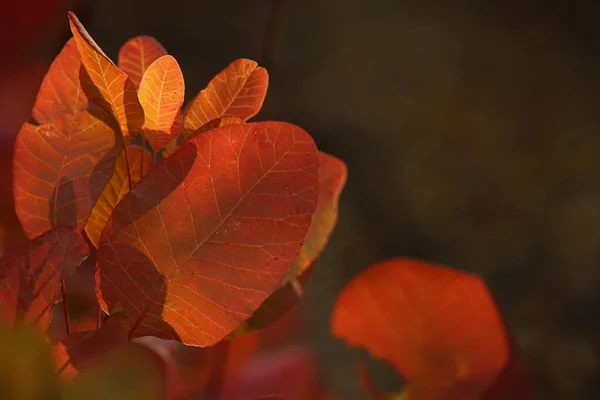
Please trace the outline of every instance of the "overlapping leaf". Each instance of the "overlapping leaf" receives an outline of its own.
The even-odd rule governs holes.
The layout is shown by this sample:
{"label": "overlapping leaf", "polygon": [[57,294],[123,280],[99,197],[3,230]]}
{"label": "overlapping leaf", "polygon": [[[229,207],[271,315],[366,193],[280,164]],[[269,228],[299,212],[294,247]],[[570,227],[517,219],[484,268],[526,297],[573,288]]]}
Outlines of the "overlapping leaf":
{"label": "overlapping leaf", "polygon": [[46,332],[50,323],[52,306],[57,296],[60,281],[64,274],[72,273],[89,251],[87,244],[79,232],[69,227],[60,226],[9,252],[0,261],[0,314],[4,322],[11,324],[20,319],[29,325],[36,326],[41,332]]}
{"label": "overlapping leaf", "polygon": [[297,255],[308,231],[318,198],[318,154],[313,141],[305,131],[293,125],[279,121],[227,126],[210,131],[189,141],[170,157],[158,163],[117,206],[103,233],[98,252],[97,293],[103,309],[110,313],[118,304],[132,320],[132,337],[152,335],[167,339],[178,338],[190,345],[207,346],[218,342],[252,314],[258,307],[279,285],[285,273]]}
{"label": "overlapping leaf", "polygon": [[507,361],[507,340],[502,322],[484,283],[475,276],[419,261],[403,259],[395,259],[374,266],[364,271],[349,283],[339,295],[332,318],[332,330],[334,335],[354,345],[368,349],[374,356],[386,360],[409,382],[410,398],[431,398],[460,399],[477,398],[493,383]]}
{"label": "overlapping leaf", "polygon": [[195,131],[212,120],[222,117],[237,117],[245,121],[257,114],[262,106],[268,86],[268,72],[254,61],[245,59],[238,59],[228,66],[211,80],[205,89],[200,92],[191,102],[184,113],[184,122],[182,134],[182,138],[185,142],[190,139]]}
{"label": "overlapping leaf", "polygon": [[136,88],[139,88],[143,76],[146,70],[154,61],[163,56],[168,54],[162,45],[154,38],[149,36],[141,35],[127,41],[121,48],[118,55],[118,67],[126,73]]}
{"label": "overlapping leaf", "polygon": [[100,359],[122,349],[128,342],[128,331],[129,323],[128,318],[120,314],[115,314],[107,319],[100,329],[93,331],[72,333],[53,347],[52,354],[54,365],[57,372],[61,379],[72,379],[95,362]]}
{"label": "overlapping leaf", "polygon": [[143,108],[145,116],[145,121],[141,132],[149,142],[155,152],[160,150],[179,135],[181,128],[181,120],[177,120],[184,98],[184,81],[182,73],[176,60],[171,56],[165,55],[153,62],[148,68],[142,78],[138,93],[139,100]]}
{"label": "overlapping leaf", "polygon": [[119,124],[123,136],[128,143],[138,134],[144,122],[144,113],[137,96],[136,88],[128,76],[113,63],[90,36],[73,12],[69,12],[70,26],[80,54],[82,63],[85,68],[81,70],[80,77],[83,89],[89,99],[113,114]]}
{"label": "overlapping leaf", "polygon": [[92,107],[92,111],[82,110],[73,115],[65,114],[45,125],[37,126],[27,123],[23,125],[16,139],[13,171],[15,204],[16,212],[29,238],[37,237],[55,226],[66,225],[80,229],[84,228],[91,211],[103,188],[109,181],[120,146],[117,134],[118,129],[109,115],[100,109]]}
{"label": "overlapping leaf", "polygon": [[41,124],[48,123],[60,116],[64,114],[74,114],[87,107],[88,101],[81,87],[79,76],[81,65],[81,60],[75,41],[72,37],[65,45],[59,54],[54,60],[49,69],[39,89],[32,113],[34,119]]}
{"label": "overlapping leaf", "polygon": [[[110,180],[99,197],[92,211],[85,227],[86,234],[94,246],[98,247],[102,231],[119,201],[129,192],[130,185],[129,176],[131,176],[132,182],[131,186],[136,185],[142,177],[147,174],[153,164],[152,156],[148,151],[139,146],[127,145],[128,157],[126,157],[125,150],[122,150],[116,160],[114,171]],[[127,160],[129,159],[130,166],[129,174]]]}
{"label": "overlapping leaf", "polygon": [[265,328],[277,320],[299,300],[298,286],[303,286],[308,279],[311,266],[325,247],[336,225],[338,214],[338,200],[347,179],[347,169],[343,161],[320,151],[319,156],[320,164],[319,171],[319,198],[317,208],[313,216],[311,226],[305,240],[300,253],[288,271],[281,287],[270,296],[249,319],[234,332],[235,336],[257,329]]}

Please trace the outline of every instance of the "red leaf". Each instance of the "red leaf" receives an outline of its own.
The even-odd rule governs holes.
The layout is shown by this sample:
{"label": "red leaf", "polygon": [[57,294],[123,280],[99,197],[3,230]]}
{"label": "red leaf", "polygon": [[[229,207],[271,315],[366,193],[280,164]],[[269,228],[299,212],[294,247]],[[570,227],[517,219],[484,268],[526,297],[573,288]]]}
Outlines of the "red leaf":
{"label": "red leaf", "polygon": [[162,45],[153,37],[141,35],[129,40],[121,47],[118,56],[118,67],[126,73],[136,88],[139,88],[143,76],[146,70],[154,61],[163,56],[168,54]]}
{"label": "red leaf", "polygon": [[116,206],[130,190],[129,175],[131,175],[132,185],[136,185],[142,177],[147,174],[153,164],[152,156],[148,151],[139,146],[129,145],[127,148],[130,167],[128,175],[127,158],[123,149],[117,158],[114,170],[109,182],[104,188],[90,214],[85,230],[87,236],[95,247],[98,247],[102,231]]}
{"label": "red leaf", "polygon": [[184,141],[189,140],[195,131],[210,121],[222,117],[237,117],[245,121],[257,114],[262,106],[268,86],[268,72],[253,61],[245,59],[238,59],[228,66],[211,80],[205,89],[200,92],[191,102],[184,113],[184,122],[182,136]]}
{"label": "red leaf", "polygon": [[63,114],[74,114],[87,108],[88,102],[87,98],[82,90],[79,78],[79,74],[81,62],[75,39],[71,38],[65,45],[59,54],[54,60],[42,82],[32,112],[33,117],[38,123],[43,124],[50,122]]}
{"label": "red leaf", "polygon": [[128,342],[127,336],[129,323],[128,318],[122,315],[116,314],[107,319],[100,329],[96,331],[82,332],[76,332],[71,334],[52,348],[52,354],[56,371],[62,379],[72,379],[98,359],[105,357],[123,348]]}
{"label": "red leaf", "polygon": [[17,320],[23,320],[26,324],[35,326],[44,333],[47,331],[51,317],[51,309],[57,296],[61,278],[66,274],[72,273],[81,261],[89,253],[89,248],[80,233],[68,227],[60,226],[9,252],[0,261],[0,312],[5,322],[12,324]]}
{"label": "red leaf", "polygon": [[375,265],[364,271],[351,281],[339,295],[332,318],[332,330],[334,335],[354,345],[368,349],[373,355],[389,362],[409,383],[412,395],[440,398],[450,392],[459,396],[446,398],[466,398],[479,396],[492,384],[507,361],[507,341],[502,321],[483,282],[475,276],[420,261],[405,259],[395,259]]}
{"label": "red leaf", "polygon": [[74,115],[66,114],[40,127],[25,122],[16,139],[13,171],[14,177],[14,192],[16,212],[29,238],[35,237],[58,225],[68,225],[80,229],[84,228],[91,211],[103,188],[109,181],[120,146],[120,142],[117,138],[116,129],[109,115],[96,107],[91,111],[80,111]]}
{"label": "red leaf", "polygon": [[276,287],[299,252],[315,210],[318,196],[318,153],[310,136],[300,128],[283,122],[264,122],[244,125],[231,125],[210,131],[189,141],[170,157],[158,163],[118,205],[104,230],[98,253],[97,294],[103,309],[110,314],[118,302],[132,320],[132,336],[154,335],[165,339],[180,338],[184,343],[197,346],[208,346],[217,343],[251,315]]}
{"label": "red leaf", "polygon": [[138,93],[139,100],[144,110],[145,118],[142,133],[156,152],[160,150],[180,133],[181,125],[176,120],[184,99],[184,82],[182,73],[176,60],[171,56],[167,55],[161,57],[149,66],[142,79]]}
{"label": "red leaf", "polygon": [[90,100],[98,104],[106,110],[112,113],[118,122],[123,136],[128,143],[139,133],[144,121],[144,113],[138,99],[135,86],[125,73],[118,68],[106,55],[91,37],[77,18],[74,13],[69,12],[70,27],[76,42],[84,68],[80,77],[84,91]]}

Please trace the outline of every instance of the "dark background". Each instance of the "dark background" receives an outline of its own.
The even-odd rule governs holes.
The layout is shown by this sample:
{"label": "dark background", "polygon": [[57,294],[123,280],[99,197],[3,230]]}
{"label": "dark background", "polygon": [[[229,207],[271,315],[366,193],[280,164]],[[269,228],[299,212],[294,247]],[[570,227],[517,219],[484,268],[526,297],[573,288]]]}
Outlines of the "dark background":
{"label": "dark background", "polygon": [[[44,70],[70,36],[65,10],[73,9],[96,41],[114,60],[121,43],[138,34],[154,35],[179,62],[185,75],[188,100],[206,85],[209,79],[237,57],[255,58],[270,69],[271,81],[265,107],[257,118],[295,122],[310,132],[321,149],[343,159],[348,165],[349,179],[341,200],[340,220],[328,249],[316,266],[305,296],[306,340],[315,346],[329,379],[343,399],[363,399],[352,360],[356,353],[330,337],[328,320],[335,295],[352,276],[372,263],[393,256],[418,257],[480,274],[490,286],[538,385],[542,399],[598,399],[600,335],[600,102],[600,2],[578,0],[436,1],[400,0],[165,0],[84,0],[50,6],[51,0],[31,0],[18,20],[3,21],[0,128],[6,155],[22,121],[26,119]],[[370,364],[377,382],[398,388],[394,375],[380,364]],[[8,197],[1,203],[4,225],[15,223]],[[274,8],[279,7],[272,33],[263,41]],[[17,1],[2,0],[3,7],[19,7]],[[3,186],[9,185],[9,172],[2,170]],[[17,39],[29,44],[15,45]]]}

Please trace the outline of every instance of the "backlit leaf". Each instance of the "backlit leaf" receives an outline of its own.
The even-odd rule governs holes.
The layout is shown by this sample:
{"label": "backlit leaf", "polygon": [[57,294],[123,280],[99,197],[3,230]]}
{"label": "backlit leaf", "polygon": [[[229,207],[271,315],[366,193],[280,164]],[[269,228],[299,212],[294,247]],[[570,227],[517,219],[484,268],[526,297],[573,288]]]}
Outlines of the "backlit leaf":
{"label": "backlit leaf", "polygon": [[27,123],[23,125],[16,139],[13,171],[15,206],[16,212],[29,238],[34,238],[58,225],[68,225],[80,229],[84,228],[91,211],[103,188],[108,182],[114,168],[115,159],[119,152],[121,142],[118,138],[117,129],[110,116],[95,106],[91,111],[83,110],[74,115],[65,114],[45,125],[37,126]]}
{"label": "backlit leaf", "polygon": [[162,45],[153,37],[142,35],[128,40],[121,48],[118,55],[118,67],[126,73],[136,88],[139,88],[143,76],[146,70],[154,61],[163,56],[168,54]]}
{"label": "backlit leaf", "polygon": [[32,113],[34,119],[41,124],[47,123],[66,113],[70,114],[74,114],[78,111],[86,108],[88,103],[87,98],[82,90],[79,77],[81,62],[75,39],[71,38],[65,45],[59,54],[54,60],[49,69],[39,89]]}
{"label": "backlit leaf", "polygon": [[480,396],[494,381],[507,362],[507,341],[503,324],[485,284],[475,276],[424,262],[406,259],[395,259],[372,266],[355,277],[342,291],[335,306],[332,318],[332,331],[334,335],[345,340],[348,344],[365,348],[375,356],[389,362],[408,382],[412,398],[470,399]]}
{"label": "backlit leaf", "polygon": [[112,352],[119,351],[128,344],[128,329],[129,323],[128,318],[120,314],[116,314],[109,317],[101,327],[97,331],[80,332],[76,332],[69,335],[53,347],[52,351],[52,355],[55,368],[61,379],[72,379],[95,362],[104,357],[108,356]]}
{"label": "backlit leaf", "polygon": [[0,261],[0,313],[3,321],[9,324],[14,324],[16,320],[23,320],[26,324],[35,326],[42,332],[46,332],[50,323],[52,306],[57,297],[61,278],[66,274],[72,273],[85,256],[89,253],[89,249],[84,239],[78,231],[66,226],[59,226],[28,243],[22,245],[5,254]]}
{"label": "backlit leaf", "polygon": [[283,122],[258,123],[227,126],[207,132],[189,141],[170,157],[159,162],[117,206],[103,233],[98,252],[97,293],[103,309],[109,313],[119,304],[131,319],[133,337],[152,335],[167,339],[180,338],[183,343],[198,346],[210,346],[221,340],[254,312],[280,283],[285,273],[298,254],[311,222],[318,198],[318,154],[312,138],[300,128]]}
{"label": "backlit leaf", "polygon": [[69,12],[70,27],[76,42],[84,67],[81,71],[80,77],[84,91],[90,100],[112,113],[118,122],[123,136],[128,143],[139,133],[144,121],[143,110],[139,102],[135,86],[125,73],[116,66],[106,55],[87,32],[74,13]]}
{"label": "backlit leaf", "polygon": [[184,122],[182,134],[183,142],[193,137],[193,132],[212,120],[222,117],[237,117],[245,121],[257,114],[262,106],[268,86],[268,72],[254,61],[246,59],[238,59],[228,66],[211,80],[205,89],[200,92],[185,109],[184,116]]}
{"label": "backlit leaf", "polygon": [[[116,160],[114,172],[110,180],[99,197],[97,202],[92,210],[85,229],[86,234],[94,246],[98,246],[102,232],[114,209],[119,202],[129,191],[129,177],[127,167],[127,158],[125,154],[125,150],[122,150]],[[153,164],[152,155],[146,150],[139,146],[129,145],[127,148],[129,161],[131,165],[130,170],[133,185],[137,184],[142,176],[146,175]]]}
{"label": "backlit leaf", "polygon": [[155,152],[160,150],[180,133],[181,125],[176,120],[184,99],[184,82],[182,73],[176,60],[172,56],[166,55],[158,59],[148,67],[142,79],[138,93],[139,100],[143,108],[145,116],[145,121],[141,132],[149,142]]}

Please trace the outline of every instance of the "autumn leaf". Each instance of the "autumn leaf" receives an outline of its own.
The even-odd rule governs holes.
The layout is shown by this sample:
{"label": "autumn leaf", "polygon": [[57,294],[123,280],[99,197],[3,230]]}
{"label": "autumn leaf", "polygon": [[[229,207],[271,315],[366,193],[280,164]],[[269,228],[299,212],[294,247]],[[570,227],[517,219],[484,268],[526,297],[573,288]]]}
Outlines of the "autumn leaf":
{"label": "autumn leaf", "polygon": [[154,38],[149,36],[141,35],[127,41],[120,49],[118,56],[118,67],[124,71],[138,90],[143,76],[146,70],[154,61],[163,56],[168,54],[162,45]]}
{"label": "autumn leaf", "polygon": [[74,378],[81,372],[100,359],[120,350],[128,344],[128,329],[129,323],[128,318],[120,314],[114,314],[108,318],[102,326],[97,331],[78,332],[72,333],[57,344],[52,349],[52,354],[54,366],[60,378],[66,380]]}
{"label": "autumn leaf", "polygon": [[176,120],[184,99],[184,82],[182,73],[176,60],[172,56],[166,55],[158,59],[149,66],[142,78],[138,93],[139,100],[144,110],[145,120],[142,130],[142,134],[149,142],[156,153],[180,134],[181,124]]}
{"label": "autumn leaf", "polygon": [[409,259],[395,259],[372,266],[355,277],[342,291],[337,299],[332,318],[332,331],[335,336],[344,340],[350,345],[366,348],[376,357],[389,362],[408,382],[411,398],[469,399],[478,397],[492,384],[507,362],[507,340],[503,324],[485,284],[477,277],[444,267]]}
{"label": "autumn leaf", "polygon": [[117,128],[108,114],[96,107],[86,110],[82,110],[73,115],[65,114],[47,124],[36,126],[30,123],[25,123],[18,134],[15,146],[13,173],[14,181],[13,187],[16,213],[28,237],[34,238],[58,225],[68,225],[80,229],[84,228],[91,211],[103,188],[108,182],[113,171],[115,159],[119,152],[120,144],[116,132]]}
{"label": "autumn leaf", "polygon": [[313,216],[311,226],[306,237],[300,253],[288,271],[281,287],[274,292],[245,323],[239,326],[233,334],[237,336],[256,329],[263,329],[275,322],[299,300],[298,285],[301,289],[308,279],[311,266],[325,247],[336,225],[338,216],[338,202],[347,178],[347,167],[341,160],[320,151],[319,156],[320,164],[319,171],[319,198],[316,211]]}
{"label": "autumn leaf", "polygon": [[268,85],[268,72],[253,61],[245,59],[238,59],[228,66],[211,80],[205,89],[196,96],[186,108],[184,115],[184,121],[182,135],[183,142],[189,140],[195,131],[212,120],[222,117],[237,117],[246,121],[258,113],[264,101]]}
{"label": "autumn leaf", "polygon": [[59,54],[54,60],[44,78],[36,98],[32,113],[33,117],[38,123],[43,124],[48,123],[60,116],[64,114],[75,114],[79,111],[87,108],[88,102],[87,98],[82,90],[79,78],[79,73],[81,66],[81,62],[75,41],[72,37],[65,45]]}
{"label": "autumn leaf", "polygon": [[82,260],[89,252],[89,248],[80,233],[72,228],[64,226],[59,226],[33,240],[14,249],[5,254],[0,260],[0,315],[3,321],[11,325],[18,321],[23,321],[27,324],[35,327],[43,333],[47,332],[51,317],[51,309],[56,299],[62,277],[73,272]]}
{"label": "autumn leaf", "polygon": [[138,99],[135,86],[125,73],[116,66],[106,55],[87,32],[74,13],[69,12],[70,26],[78,48],[84,68],[80,74],[83,89],[89,100],[99,105],[112,114],[118,122],[125,141],[129,143],[137,136],[144,122],[144,113]]}
{"label": "autumn leaf", "polygon": [[98,252],[97,293],[102,307],[109,315],[118,303],[131,319],[131,337],[152,335],[165,339],[179,338],[183,343],[196,346],[210,346],[221,340],[254,312],[258,307],[279,285],[285,273],[298,254],[311,222],[318,198],[318,154],[312,138],[300,128],[284,122],[264,122],[239,125],[231,125],[210,131],[189,141],[170,157],[159,162],[118,205],[103,232]]}
{"label": "autumn leaf", "polygon": [[127,158],[123,149],[117,158],[114,170],[109,182],[104,188],[92,210],[85,229],[87,236],[95,247],[98,247],[102,231],[116,206],[129,191],[129,175],[131,175],[132,182],[132,186],[136,185],[142,177],[147,174],[153,164],[152,156],[148,151],[139,146],[129,145],[127,147],[130,170],[128,175],[128,169]]}

